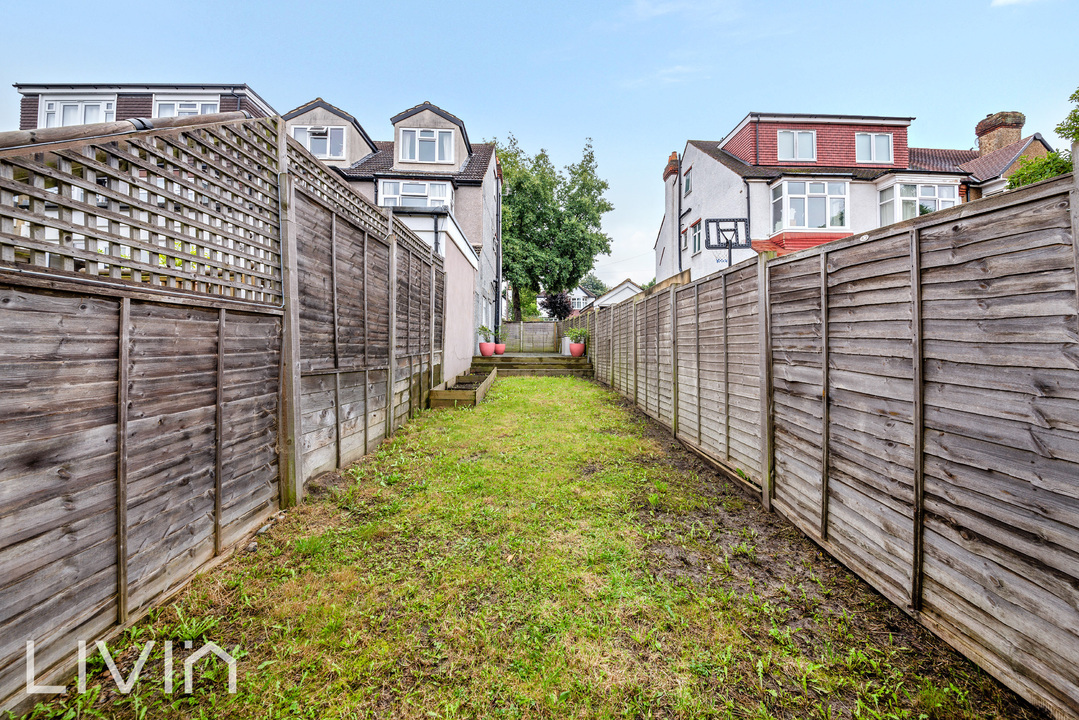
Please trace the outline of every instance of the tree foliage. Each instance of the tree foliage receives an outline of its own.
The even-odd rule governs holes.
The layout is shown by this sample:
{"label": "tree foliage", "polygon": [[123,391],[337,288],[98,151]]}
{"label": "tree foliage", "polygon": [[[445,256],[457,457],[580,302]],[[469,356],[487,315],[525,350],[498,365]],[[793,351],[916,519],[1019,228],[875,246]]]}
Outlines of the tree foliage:
{"label": "tree foliage", "polygon": [[506,143],[496,142],[503,173],[503,275],[515,289],[514,319],[520,319],[520,308],[515,302],[523,295],[518,289],[544,290],[550,295],[576,287],[591,268],[596,255],[610,253],[610,238],[601,229],[602,216],[614,207],[604,196],[609,184],[599,177],[591,140],[586,141],[580,161],[558,171],[544,149],[531,157],[521,149],[515,137],[511,135]]}
{"label": "tree foliage", "polygon": [[642,290],[646,290],[651,288],[655,286],[657,283],[655,276],[651,280],[641,285]]}
{"label": "tree foliage", "polygon": [[1008,185],[1009,189],[1018,188],[1067,173],[1072,172],[1073,162],[1070,154],[1066,151],[1050,152],[1045,158],[1029,158],[1025,157],[1020,159],[1020,167],[1010,176]]}
{"label": "tree foliage", "polygon": [[596,276],[594,272],[590,272],[577,284],[584,289],[592,293],[597,297],[607,293],[610,289],[603,281]]}
{"label": "tree foliage", "polygon": [[572,305],[570,296],[565,292],[558,292],[556,293],[548,293],[541,303],[544,310],[552,317],[560,321],[565,320],[572,312]]}
{"label": "tree foliage", "polygon": [[[1073,159],[1068,149],[1050,153],[1045,158],[1022,158],[1018,169],[1010,176],[1008,186],[1012,189],[1028,185],[1073,171]],[[1079,142],[1079,88],[1068,99],[1076,105],[1055,129],[1058,135],[1073,142]]]}

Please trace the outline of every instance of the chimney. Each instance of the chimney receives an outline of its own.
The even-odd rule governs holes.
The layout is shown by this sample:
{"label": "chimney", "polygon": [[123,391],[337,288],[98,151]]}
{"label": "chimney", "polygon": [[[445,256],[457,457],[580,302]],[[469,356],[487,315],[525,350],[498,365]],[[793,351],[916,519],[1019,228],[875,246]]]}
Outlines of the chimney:
{"label": "chimney", "polygon": [[1022,113],[1013,111],[1005,111],[989,115],[977,124],[975,132],[978,139],[979,156],[983,156],[1020,140],[1022,136],[1022,129],[1025,123],[1025,117]]}
{"label": "chimney", "polygon": [[669,158],[669,160],[663,174],[664,183],[673,174],[677,174],[679,167],[678,152],[672,152]]}

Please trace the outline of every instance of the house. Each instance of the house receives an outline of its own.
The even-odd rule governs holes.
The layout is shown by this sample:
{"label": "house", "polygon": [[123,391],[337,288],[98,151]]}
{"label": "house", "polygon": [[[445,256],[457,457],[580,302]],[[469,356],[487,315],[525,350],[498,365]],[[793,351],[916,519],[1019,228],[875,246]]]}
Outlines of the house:
{"label": "house", "polygon": [[502,178],[493,143],[471,143],[464,121],[427,101],[389,118],[393,128],[393,140],[373,141],[353,116],[319,98],[285,114],[288,132],[336,170],[361,194],[381,206],[393,207],[395,214],[442,255],[450,243],[455,243],[476,266],[473,324],[498,328],[501,279],[501,200]]}
{"label": "house", "polygon": [[628,278],[593,300],[585,309],[591,308],[595,309],[604,308],[616,305],[642,292],[642,288]]}
{"label": "house", "polygon": [[257,118],[276,115],[276,111],[246,84],[100,84],[96,83],[46,84],[15,83],[14,87],[21,95],[20,130],[105,122],[137,118],[188,116],[242,110]]}
{"label": "house", "polygon": [[[580,286],[577,286],[567,293],[570,298],[572,310],[570,316],[578,315],[593,302],[596,298],[595,294]],[[542,301],[546,298],[546,293],[539,293],[536,298],[539,311],[541,317],[551,317],[542,306]]]}
{"label": "house", "polygon": [[665,187],[665,212],[654,248],[658,283],[688,269],[693,280],[756,255],[759,251],[774,251],[781,255],[886,225],[1002,190],[1021,157],[1040,156],[1051,150],[1040,135],[1021,138],[1022,113],[997,113],[977,124],[978,150],[945,150],[908,147],[908,129],[914,118],[902,117],[750,113],[720,141],[688,140],[682,154],[672,153],[663,172]]}

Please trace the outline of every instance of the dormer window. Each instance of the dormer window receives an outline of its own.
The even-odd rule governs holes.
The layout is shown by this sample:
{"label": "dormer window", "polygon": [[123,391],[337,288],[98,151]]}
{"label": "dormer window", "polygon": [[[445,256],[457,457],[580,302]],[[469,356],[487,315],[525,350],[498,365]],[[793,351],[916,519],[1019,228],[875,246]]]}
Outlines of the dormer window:
{"label": "dormer window", "polygon": [[345,160],[345,128],[341,126],[293,126],[292,131],[293,137],[302,144],[318,159]]}
{"label": "dormer window", "polygon": [[779,161],[816,162],[816,131],[778,130],[777,156]]}
{"label": "dormer window", "polygon": [[421,129],[401,129],[401,135],[399,161],[410,162],[453,163],[453,132],[449,130]]}
{"label": "dormer window", "polygon": [[892,135],[888,133],[856,133],[855,137],[856,151],[856,159],[858,163],[892,164],[893,160],[892,145]]}

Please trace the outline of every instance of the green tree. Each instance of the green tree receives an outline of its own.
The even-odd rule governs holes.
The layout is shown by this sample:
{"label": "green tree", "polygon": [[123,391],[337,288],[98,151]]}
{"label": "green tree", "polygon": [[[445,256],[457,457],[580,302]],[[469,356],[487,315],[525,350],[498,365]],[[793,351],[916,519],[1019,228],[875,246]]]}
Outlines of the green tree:
{"label": "green tree", "polygon": [[[1019,167],[1009,179],[1008,187],[1012,189],[1028,185],[1073,171],[1073,159],[1068,149],[1050,153],[1045,158],[1021,158]],[[1079,142],[1079,89],[1068,98],[1075,106],[1055,129],[1059,136],[1073,142]]]}
{"label": "green tree", "polygon": [[655,276],[651,280],[641,285],[642,290],[646,290],[653,287],[657,284]]}
{"label": "green tree", "polygon": [[542,289],[550,293],[565,291],[577,286],[592,266],[596,255],[610,253],[610,238],[601,229],[602,216],[614,207],[603,195],[610,185],[597,175],[597,166],[591,140],[587,140],[579,162],[557,170],[544,149],[532,157],[521,149],[515,137],[511,135],[506,143],[496,142],[503,173],[503,275],[515,289],[513,315],[519,321],[522,315],[520,301],[526,289],[534,293]]}
{"label": "green tree", "polygon": [[594,272],[590,272],[577,284],[584,289],[589,291],[598,297],[608,292],[610,288],[600,279],[596,276]]}

